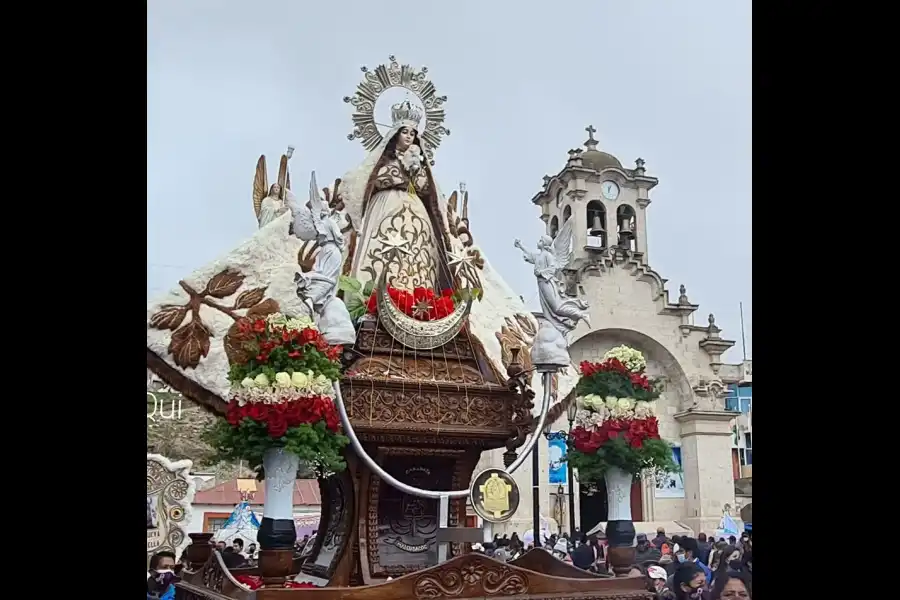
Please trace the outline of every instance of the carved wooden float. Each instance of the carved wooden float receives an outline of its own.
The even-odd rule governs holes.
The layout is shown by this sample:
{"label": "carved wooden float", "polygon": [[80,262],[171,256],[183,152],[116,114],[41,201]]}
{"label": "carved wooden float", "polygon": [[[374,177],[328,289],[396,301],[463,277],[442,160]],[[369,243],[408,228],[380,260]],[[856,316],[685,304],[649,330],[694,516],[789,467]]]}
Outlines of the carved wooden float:
{"label": "carved wooden float", "polygon": [[532,571],[510,563],[502,563],[479,554],[470,554],[455,557],[440,565],[409,574],[389,582],[352,588],[329,587],[314,589],[261,588],[253,592],[248,592],[233,583],[233,577],[214,552],[202,569],[186,573],[183,581],[176,585],[176,600],[287,600],[294,597],[321,600],[424,600],[442,598],[469,599],[495,597],[514,597],[520,600],[564,599],[569,600],[651,600],[653,595],[647,591],[644,578],[567,578]]}
{"label": "carved wooden float", "polygon": [[[445,344],[432,350],[406,348],[393,339],[375,320],[364,319],[360,326],[352,362],[348,365],[340,387],[351,423],[366,452],[395,478],[417,487],[434,490],[458,490],[468,488],[475,467],[483,451],[506,446],[510,451],[524,441],[523,429],[531,420],[531,403],[520,390],[508,386],[505,377],[495,371],[478,342],[465,329]],[[371,585],[437,565],[437,501],[411,497],[386,484],[347,448],[347,470],[320,483],[323,515],[312,553],[300,569],[309,582],[322,586]],[[447,524],[451,528],[465,525],[466,498],[451,499]],[[449,556],[461,555],[467,548],[466,543],[450,543]]]}

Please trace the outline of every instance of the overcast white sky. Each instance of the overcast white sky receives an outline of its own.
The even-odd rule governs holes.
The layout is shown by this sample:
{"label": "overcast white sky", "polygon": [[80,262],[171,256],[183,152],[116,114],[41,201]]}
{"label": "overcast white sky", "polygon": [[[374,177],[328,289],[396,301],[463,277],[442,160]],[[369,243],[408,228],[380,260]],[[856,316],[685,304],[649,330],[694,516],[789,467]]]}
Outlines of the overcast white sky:
{"label": "overcast white sky", "polygon": [[250,197],[256,157],[267,154],[273,178],[277,158],[289,144],[296,147],[291,169],[297,174],[315,170],[322,186],[358,164],[365,154],[358,141],[349,141],[351,107],[341,101],[356,89],[362,64],[373,68],[394,53],[402,64],[426,65],[439,93],[448,96],[446,125],[453,131],[437,152],[435,174],[446,194],[464,180],[470,193],[470,215],[476,240],[511,286],[537,307],[533,275],[511,243],[515,237],[532,244],[543,231],[538,208],[529,203],[545,174],[556,174],[565,163],[567,150],[582,145],[587,124],[596,126],[600,148],[618,156],[626,167],[643,156],[649,174],[660,178],[648,211],[649,262],[667,280],[673,301],[682,282],[692,302],[702,305],[695,321],[702,325],[712,311],[725,336],[738,342],[725,358],[731,363],[741,359],[739,303],[743,301],[748,353],[751,345],[751,1],[691,0],[678,1],[572,0],[565,2],[458,0],[450,3],[365,1],[315,2],[280,0],[151,0],[148,4],[148,297],[174,286],[178,279],[236,246],[257,228]]}

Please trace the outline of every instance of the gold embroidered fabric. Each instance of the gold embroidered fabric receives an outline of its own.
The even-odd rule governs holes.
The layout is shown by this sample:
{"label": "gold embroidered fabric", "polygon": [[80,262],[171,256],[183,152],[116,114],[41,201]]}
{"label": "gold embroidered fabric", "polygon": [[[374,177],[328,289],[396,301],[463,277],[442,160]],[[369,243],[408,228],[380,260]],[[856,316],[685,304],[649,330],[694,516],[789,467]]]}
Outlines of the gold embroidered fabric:
{"label": "gold embroidered fabric", "polygon": [[[386,208],[394,208],[391,212],[379,219],[365,245],[361,271],[368,275],[365,279],[376,280],[384,268],[388,267],[388,285],[399,289],[412,290],[417,287],[434,288],[438,280],[437,245],[430,221],[423,205],[418,198],[411,198],[407,192],[392,189],[378,194],[378,198]],[[395,250],[398,238],[406,242],[400,251]]]}
{"label": "gold embroidered fabric", "polygon": [[[394,159],[386,163],[379,170],[374,183],[374,187],[376,191],[391,189],[407,190],[410,182],[410,176],[400,164],[398,160]],[[420,169],[417,173],[412,182],[416,192],[420,197],[428,190],[428,179],[425,169]]]}

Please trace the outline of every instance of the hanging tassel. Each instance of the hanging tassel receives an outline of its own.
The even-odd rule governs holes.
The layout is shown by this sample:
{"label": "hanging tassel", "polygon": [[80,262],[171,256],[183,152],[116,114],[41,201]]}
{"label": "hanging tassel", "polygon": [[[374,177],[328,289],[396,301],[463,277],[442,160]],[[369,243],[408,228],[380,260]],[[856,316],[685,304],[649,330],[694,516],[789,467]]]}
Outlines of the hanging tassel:
{"label": "hanging tassel", "polygon": [[411,179],[408,183],[407,191],[411,198],[416,198],[416,193],[415,188]]}

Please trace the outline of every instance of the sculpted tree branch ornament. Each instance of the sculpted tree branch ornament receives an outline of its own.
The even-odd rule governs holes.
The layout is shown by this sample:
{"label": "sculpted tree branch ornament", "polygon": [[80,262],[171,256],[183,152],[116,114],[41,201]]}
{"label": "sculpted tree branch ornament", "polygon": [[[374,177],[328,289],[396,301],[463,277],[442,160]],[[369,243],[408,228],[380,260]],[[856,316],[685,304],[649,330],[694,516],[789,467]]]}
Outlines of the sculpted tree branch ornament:
{"label": "sculpted tree branch ornament", "polygon": [[[247,289],[239,293],[246,277],[236,269],[226,268],[212,277],[200,292],[184,280],[178,282],[189,298],[184,304],[165,304],[150,317],[149,326],[155,329],[173,331],[168,350],[175,364],[182,369],[194,368],[209,354],[212,329],[203,321],[200,309],[202,305],[226,315],[235,321],[225,339],[225,350],[231,360],[239,345],[232,337],[237,331],[239,322],[246,318],[250,319],[262,317],[278,311],[278,304],[274,300],[265,298],[266,287]],[[230,305],[219,302],[235,295]],[[239,314],[242,309],[248,311],[243,315]],[[189,314],[191,319],[184,324]]]}
{"label": "sculpted tree branch ornament", "polygon": [[532,360],[539,371],[555,371],[568,367],[571,361],[568,352],[568,336],[576,327],[580,320],[590,325],[589,306],[584,300],[564,297],[561,272],[570,263],[574,247],[573,219],[569,218],[563,225],[555,238],[545,235],[540,238],[536,252],[529,251],[516,239],[514,245],[522,251],[525,261],[534,265],[534,273],[537,279],[542,315],[539,331],[535,339]]}

